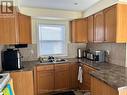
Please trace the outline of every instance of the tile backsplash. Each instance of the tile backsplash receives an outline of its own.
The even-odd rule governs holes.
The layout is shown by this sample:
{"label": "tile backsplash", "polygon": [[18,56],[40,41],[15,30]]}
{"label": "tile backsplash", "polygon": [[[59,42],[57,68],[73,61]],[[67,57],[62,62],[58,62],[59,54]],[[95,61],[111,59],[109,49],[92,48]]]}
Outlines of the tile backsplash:
{"label": "tile backsplash", "polygon": [[[122,44],[110,43],[92,44],[93,43],[88,44],[80,43],[68,43],[68,56],[65,57],[70,58],[75,58],[77,55],[77,48],[86,48],[86,47],[91,49],[94,50],[108,50],[109,52],[109,61],[110,63],[122,66],[127,66],[126,63],[126,48],[127,50],[126,44]],[[28,48],[24,48],[20,49],[21,53],[23,56],[23,61],[26,61],[37,60],[38,57],[37,52],[37,44],[30,44],[32,45],[28,45]],[[4,46],[0,46],[0,53],[1,51],[1,50],[5,48]],[[1,52],[0,54],[0,71],[1,69]]]}
{"label": "tile backsplash", "polygon": [[[71,58],[75,58],[77,55],[77,48],[86,48],[86,47],[91,49],[94,50],[103,50],[107,51],[108,49],[109,53],[109,63],[110,63],[122,66],[126,66],[126,44],[122,44],[110,43],[101,43],[95,44],[89,43],[91,44],[77,43],[79,44],[75,43],[69,43],[68,46],[68,56],[65,57]],[[37,52],[37,44],[31,44],[33,45],[29,45],[28,48],[26,48],[20,49],[21,53],[23,56],[23,60],[26,61],[33,60],[37,60],[38,57]]]}
{"label": "tile backsplash", "polygon": [[94,44],[90,43],[92,44],[87,44],[87,48],[89,48],[93,50],[103,50],[107,51],[108,49],[109,53],[109,63],[110,63],[122,66],[126,66],[126,44],[121,43],[123,44],[109,43],[102,43]]}
{"label": "tile backsplash", "polygon": [[[38,56],[38,55],[37,51],[38,53],[37,48],[37,44],[30,44],[32,45],[28,45],[28,48],[24,48],[20,49],[20,51],[23,56],[23,60],[26,61],[33,60],[37,60]],[[71,58],[75,58],[77,55],[77,48],[86,48],[86,44],[82,43],[68,43],[68,56],[66,56],[64,57]]]}

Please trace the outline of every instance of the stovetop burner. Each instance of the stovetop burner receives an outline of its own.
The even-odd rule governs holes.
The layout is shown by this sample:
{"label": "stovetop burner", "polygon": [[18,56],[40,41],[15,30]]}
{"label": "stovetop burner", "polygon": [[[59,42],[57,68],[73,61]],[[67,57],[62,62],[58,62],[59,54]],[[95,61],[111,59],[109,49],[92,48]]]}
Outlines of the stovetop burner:
{"label": "stovetop burner", "polygon": [[2,77],[4,76],[0,75],[0,79],[4,78]]}

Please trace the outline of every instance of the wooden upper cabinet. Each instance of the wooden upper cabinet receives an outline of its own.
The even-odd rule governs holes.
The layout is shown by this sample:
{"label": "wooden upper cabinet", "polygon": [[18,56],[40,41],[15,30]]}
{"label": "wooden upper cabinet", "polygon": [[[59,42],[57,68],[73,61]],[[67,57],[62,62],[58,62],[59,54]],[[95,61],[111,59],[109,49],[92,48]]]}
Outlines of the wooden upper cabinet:
{"label": "wooden upper cabinet", "polygon": [[87,42],[87,19],[75,19],[77,20],[72,20],[70,23],[70,27],[71,29],[70,28],[71,32],[71,41],[75,43],[80,43]]}
{"label": "wooden upper cabinet", "polygon": [[[113,6],[104,10],[105,20],[105,42],[115,42],[116,40],[116,6]],[[121,32],[122,32],[122,31],[121,30]]]}
{"label": "wooden upper cabinet", "polygon": [[18,9],[17,11],[15,7],[14,9],[14,13],[10,14],[1,14],[0,12],[0,44],[30,44],[31,42],[31,17],[18,13]]}
{"label": "wooden upper cabinet", "polygon": [[94,18],[93,16],[89,16],[88,19],[88,42],[109,42],[122,43],[126,43],[127,41],[127,26],[126,28],[127,20],[127,13],[124,11],[127,11],[127,4],[116,4],[112,6],[108,8],[107,8],[102,11],[98,13],[94,14]]}
{"label": "wooden upper cabinet", "polygon": [[72,20],[71,22],[70,20],[70,40],[71,42],[75,42],[75,37],[76,39],[75,35],[76,36],[75,32],[76,34],[76,28],[75,30],[76,26],[76,21]]}
{"label": "wooden upper cabinet", "polygon": [[94,17],[94,42],[104,42],[104,15],[103,11],[100,12],[95,14]]}
{"label": "wooden upper cabinet", "polygon": [[116,29],[117,33],[116,31],[116,42],[119,43],[123,43],[127,42],[127,11],[126,13],[127,9],[127,4],[118,4],[114,6],[117,6],[117,13],[116,11],[117,16],[116,20],[117,22],[117,24],[116,27],[117,25]]}
{"label": "wooden upper cabinet", "polygon": [[104,10],[105,20],[105,42],[111,42],[122,43],[126,43],[127,41],[127,25],[126,27],[127,21],[127,13],[124,11],[127,11],[127,4],[118,4],[114,5]]}
{"label": "wooden upper cabinet", "polygon": [[20,13],[19,14],[19,43],[22,44],[31,44],[32,43],[31,38],[31,17],[29,16],[24,15]]}
{"label": "wooden upper cabinet", "polygon": [[93,38],[94,34],[94,19],[93,15],[91,16],[89,16],[88,19],[88,42],[93,42],[94,40],[94,36]]}
{"label": "wooden upper cabinet", "polygon": [[17,43],[18,34],[17,31],[18,31],[17,28],[18,30],[17,20],[15,15],[7,15],[5,16],[1,15],[0,18],[0,44],[13,44]]}

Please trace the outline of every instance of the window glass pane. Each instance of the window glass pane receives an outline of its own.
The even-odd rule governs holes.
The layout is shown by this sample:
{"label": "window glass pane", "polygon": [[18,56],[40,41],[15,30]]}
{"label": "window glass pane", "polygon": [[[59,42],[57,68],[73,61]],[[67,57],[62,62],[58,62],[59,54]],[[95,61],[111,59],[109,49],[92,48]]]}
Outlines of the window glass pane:
{"label": "window glass pane", "polygon": [[39,40],[64,40],[64,27],[62,26],[49,26],[41,25],[40,28],[39,36]]}
{"label": "window glass pane", "polygon": [[64,48],[64,44],[60,42],[44,42],[40,43],[40,49],[41,47],[40,53],[44,55],[48,55],[57,54],[63,54]]}
{"label": "window glass pane", "polygon": [[39,54],[42,55],[63,55],[66,53],[65,49],[66,51],[65,34],[65,27],[62,25],[39,25]]}

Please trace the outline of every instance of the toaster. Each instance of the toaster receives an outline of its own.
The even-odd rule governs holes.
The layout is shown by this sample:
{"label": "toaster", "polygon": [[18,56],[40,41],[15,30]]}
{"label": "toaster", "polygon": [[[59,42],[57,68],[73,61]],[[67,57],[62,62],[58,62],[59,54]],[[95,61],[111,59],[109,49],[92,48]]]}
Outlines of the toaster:
{"label": "toaster", "polygon": [[94,61],[94,54],[91,52],[87,52],[86,54],[86,58],[92,61]]}
{"label": "toaster", "polygon": [[106,52],[102,50],[95,50],[97,51],[92,51],[93,56],[94,56],[93,60],[97,62],[105,62],[105,58]]}

